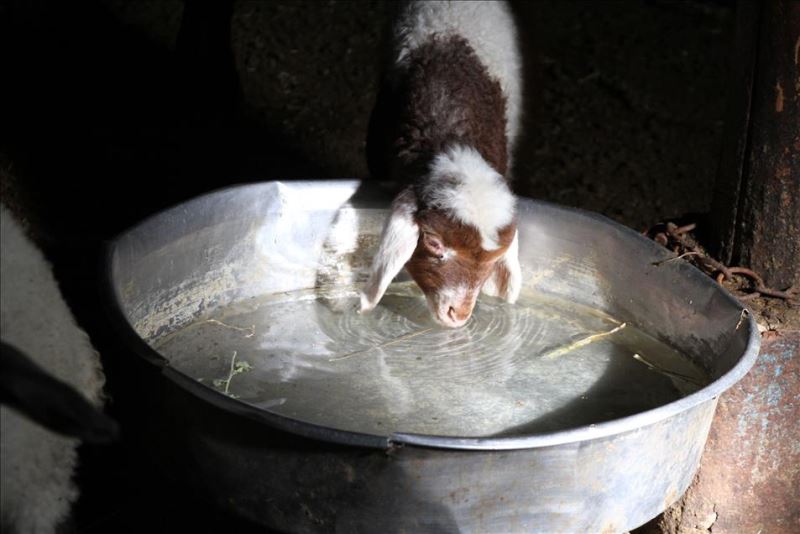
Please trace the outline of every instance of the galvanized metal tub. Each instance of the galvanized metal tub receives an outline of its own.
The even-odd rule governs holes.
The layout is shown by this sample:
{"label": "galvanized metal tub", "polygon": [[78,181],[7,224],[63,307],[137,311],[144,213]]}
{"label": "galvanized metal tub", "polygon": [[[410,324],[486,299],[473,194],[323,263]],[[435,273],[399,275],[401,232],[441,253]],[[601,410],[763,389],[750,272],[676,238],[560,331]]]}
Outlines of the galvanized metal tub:
{"label": "galvanized metal tub", "polygon": [[667,404],[617,419],[558,431],[491,436],[473,436],[354,432],[292,418],[232,398],[184,374],[153,349],[154,341],[222,306],[267,294],[357,281],[365,264],[357,261],[347,268],[330,268],[347,255],[330,249],[331,230],[373,238],[360,241],[369,249],[375,241],[384,212],[367,194],[353,198],[360,184],[354,181],[255,183],[212,193],[158,214],[118,237],[108,248],[107,289],[110,319],[131,355],[117,363],[132,374],[146,394],[132,390],[121,395],[136,396],[147,453],[161,462],[164,470],[222,506],[277,530],[297,532],[461,531],[468,532],[624,532],[650,520],[683,495],[697,468],[719,395],[741,378],[755,362],[760,340],[754,321],[726,291],[692,267],[679,261],[663,262],[672,254],[634,232],[598,215],[525,199],[519,203],[520,255],[526,284],[609,313],[683,352],[709,373],[710,383],[696,392]]}

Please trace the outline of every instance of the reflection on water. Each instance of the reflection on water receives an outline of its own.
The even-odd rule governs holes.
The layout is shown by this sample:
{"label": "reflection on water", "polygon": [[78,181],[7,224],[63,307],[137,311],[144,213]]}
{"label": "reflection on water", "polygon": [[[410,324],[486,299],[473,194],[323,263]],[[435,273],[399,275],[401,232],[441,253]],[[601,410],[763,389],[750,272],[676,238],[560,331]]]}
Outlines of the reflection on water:
{"label": "reflection on water", "polygon": [[[706,381],[704,374],[685,357],[639,331],[597,311],[566,302],[523,294],[515,306],[482,296],[470,321],[464,328],[453,330],[437,326],[431,319],[423,297],[412,282],[392,285],[378,308],[365,315],[356,313],[358,299],[352,288],[324,294],[308,291],[279,294],[226,308],[163,339],[156,347],[176,368],[206,384],[250,404],[291,417],[339,429],[383,435],[400,432],[469,437],[524,434],[565,429],[605,421],[659,406],[699,389]],[[595,336],[616,329],[612,335]]]}

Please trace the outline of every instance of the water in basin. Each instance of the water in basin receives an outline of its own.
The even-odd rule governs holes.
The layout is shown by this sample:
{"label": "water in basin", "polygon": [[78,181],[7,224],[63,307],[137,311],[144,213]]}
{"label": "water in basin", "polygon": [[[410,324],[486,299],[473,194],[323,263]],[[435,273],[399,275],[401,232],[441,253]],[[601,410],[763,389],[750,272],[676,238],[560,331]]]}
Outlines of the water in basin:
{"label": "water in basin", "polygon": [[377,309],[362,315],[356,313],[358,299],[354,287],[322,292],[311,290],[272,295],[224,308],[161,339],[155,347],[175,368],[211,387],[245,402],[283,415],[332,428],[383,435],[399,432],[466,437],[527,435],[595,424],[660,406],[700,389],[708,382],[705,373],[687,357],[633,327],[593,309],[525,292],[514,306],[482,295],[468,324],[460,329],[447,329],[434,324],[420,291],[410,282],[392,284]]}

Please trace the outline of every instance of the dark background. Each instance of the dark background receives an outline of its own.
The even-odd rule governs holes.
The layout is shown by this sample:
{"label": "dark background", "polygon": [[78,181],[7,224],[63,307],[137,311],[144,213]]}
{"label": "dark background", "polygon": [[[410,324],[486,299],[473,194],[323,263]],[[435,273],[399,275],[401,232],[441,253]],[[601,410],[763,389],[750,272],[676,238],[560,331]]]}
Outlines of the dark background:
{"label": "dark background", "polygon": [[[304,178],[368,178],[364,151],[367,123],[377,90],[379,46],[389,8],[384,2],[180,0],[127,1],[123,0],[0,0],[0,182],[3,202],[17,212],[50,259],[69,304],[107,361],[114,355],[98,312],[97,265],[104,242],[148,215],[202,193],[236,183]],[[735,20],[734,1],[563,1],[514,2],[525,59],[526,96],[524,129],[515,155],[514,188],[518,194],[597,211],[639,231],[668,218],[708,211],[721,147]],[[249,526],[184,497],[181,488],[159,477],[126,441],[109,448],[84,448],[79,480],[83,492],[68,532],[167,532],[186,527],[198,532],[248,531]],[[113,370],[108,381],[114,409]]]}

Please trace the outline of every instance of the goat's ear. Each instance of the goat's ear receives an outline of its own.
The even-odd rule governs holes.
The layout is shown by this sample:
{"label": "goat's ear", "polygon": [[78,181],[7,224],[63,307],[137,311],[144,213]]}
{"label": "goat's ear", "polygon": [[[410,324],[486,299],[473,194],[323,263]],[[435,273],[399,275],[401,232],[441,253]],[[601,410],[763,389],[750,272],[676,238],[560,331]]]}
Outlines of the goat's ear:
{"label": "goat's ear", "polygon": [[510,303],[515,303],[520,293],[522,282],[521,270],[519,259],[518,231],[516,230],[511,243],[505,254],[498,259],[491,274],[482,287],[482,292],[487,295],[500,297]]}
{"label": "goat's ear", "polygon": [[412,189],[406,189],[393,201],[391,213],[382,233],[381,242],[377,253],[373,260],[370,275],[364,291],[361,295],[361,302],[360,311],[364,312],[373,309],[383,296],[387,288],[391,282],[409,260],[417,246],[419,238],[419,228],[414,219],[414,215],[417,209],[417,204]]}

